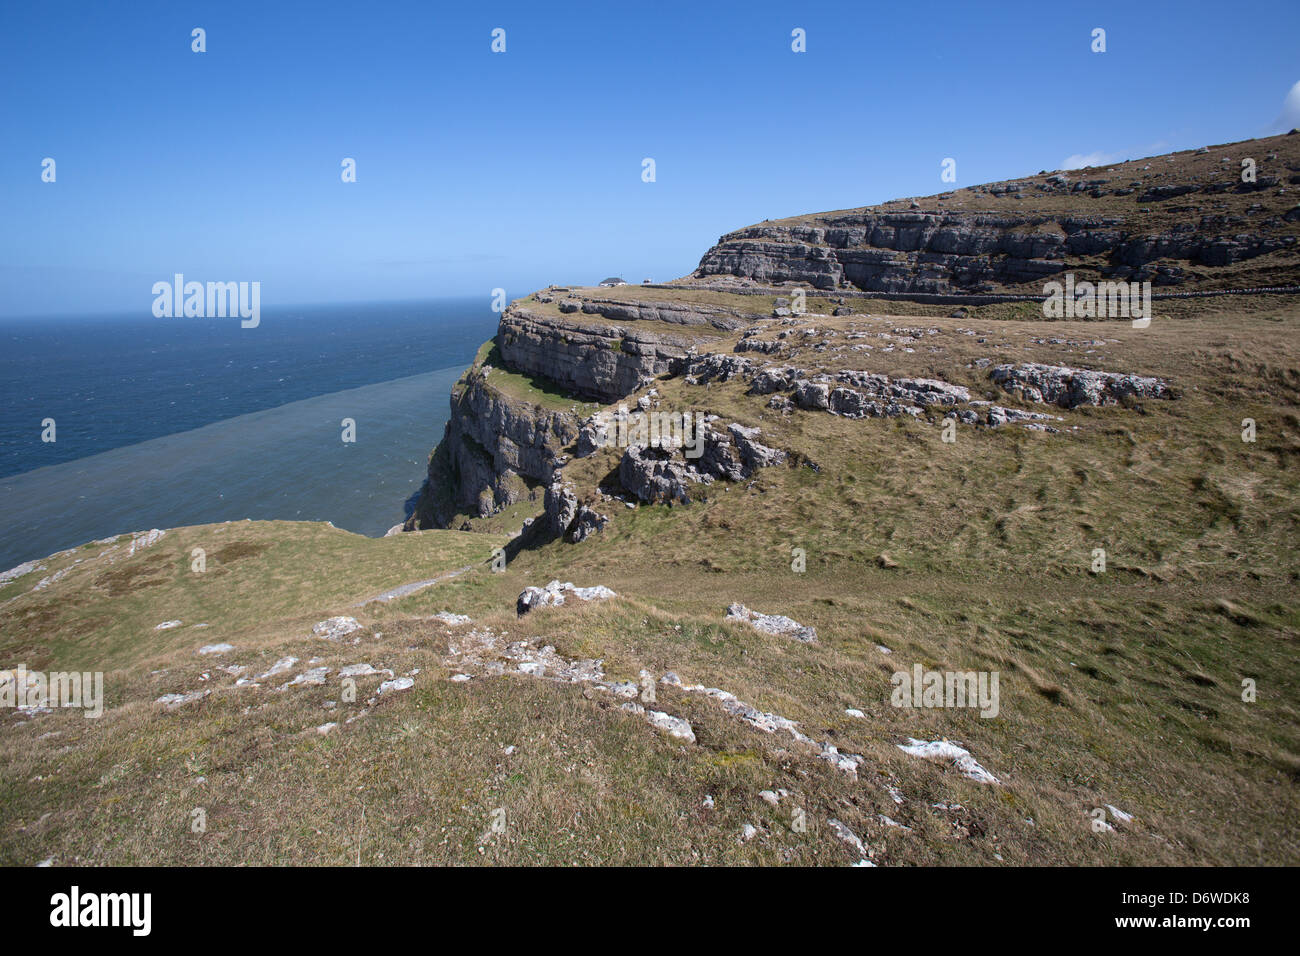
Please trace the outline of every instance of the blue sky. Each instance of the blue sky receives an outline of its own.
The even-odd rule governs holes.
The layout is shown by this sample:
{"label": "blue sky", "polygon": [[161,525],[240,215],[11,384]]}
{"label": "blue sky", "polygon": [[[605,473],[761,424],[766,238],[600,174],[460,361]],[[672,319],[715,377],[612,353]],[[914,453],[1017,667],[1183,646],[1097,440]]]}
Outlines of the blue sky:
{"label": "blue sky", "polygon": [[[88,2],[3,4],[0,22],[0,316],[150,310],[152,283],[180,271],[199,281],[261,281],[263,305],[481,295],[503,286],[511,299],[550,282],[594,282],[608,275],[663,280],[687,273],[721,233],[764,219],[938,192],[941,160],[955,157],[959,186],[1061,167],[1069,157],[1100,156],[1100,161],[1243,139],[1273,132],[1290,90],[1300,79],[1300,5],[1292,0],[1215,3],[811,3],[540,4]],[[357,183],[340,182],[342,158],[357,160]],[[1107,53],[1089,50],[1094,27],[1106,29]],[[207,53],[191,52],[193,27],[206,29]],[[807,32],[807,53],[791,52],[791,29]],[[655,158],[657,182],[641,182],[642,158]],[[489,50],[494,27],[506,29],[506,53]],[[45,156],[56,160],[57,182],[40,181]]]}

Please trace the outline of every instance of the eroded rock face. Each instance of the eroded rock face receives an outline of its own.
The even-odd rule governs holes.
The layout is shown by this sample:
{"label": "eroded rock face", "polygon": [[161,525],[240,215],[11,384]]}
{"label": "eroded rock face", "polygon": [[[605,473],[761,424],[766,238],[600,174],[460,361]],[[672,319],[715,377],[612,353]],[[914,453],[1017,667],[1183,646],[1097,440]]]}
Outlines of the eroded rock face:
{"label": "eroded rock face", "polygon": [[760,396],[791,390],[796,382],[807,377],[807,371],[791,366],[780,367],[765,367],[754,376],[747,394]]}
{"label": "eroded rock face", "polygon": [[[1038,283],[1064,271],[1072,258],[1106,256],[1108,279],[1175,284],[1185,281],[1184,266],[1209,265],[1222,266],[1292,248],[1295,236],[1255,234],[1205,215],[1196,229],[1173,227],[1153,233],[1135,215],[1131,218],[1121,215],[1052,215],[983,211],[890,211],[874,208],[818,216],[799,222],[758,224],[727,234],[702,257],[695,276],[736,276],[764,284],[793,282],[819,289],[855,288],[866,291],[929,293],[985,292],[1003,286]],[[995,195],[1067,191],[1064,182],[1033,184],[995,184],[982,188]],[[1163,200],[1208,187],[1180,186],[1148,191],[1137,202]],[[1089,195],[1100,196],[1111,190],[1094,187]]]}
{"label": "eroded rock face", "polygon": [[737,376],[750,377],[754,375],[758,367],[753,361],[732,354],[722,353],[709,353],[702,356],[692,356],[688,358],[685,369],[685,379],[688,384],[701,385],[711,382],[724,383]]}
{"label": "eroded rock face", "polygon": [[580,428],[576,414],[560,410],[548,411],[527,403],[512,401],[488,385],[484,376],[471,374],[452,401],[452,414],[445,432],[441,450],[455,490],[454,504],[486,516],[525,498],[530,492],[530,485],[547,484],[552,480],[562,448],[574,440]]}
{"label": "eroded rock face", "polygon": [[883,375],[858,371],[842,371],[837,376],[839,381],[864,391],[869,396],[879,399],[891,399],[927,407],[934,405],[950,406],[971,401],[969,390],[964,387],[933,379],[890,379]]}
{"label": "eroded rock face", "polygon": [[608,517],[581,503],[572,489],[557,479],[547,487],[544,502],[546,518],[552,532],[571,542],[577,543],[602,530],[609,521]]}
{"label": "eroded rock face", "polygon": [[619,477],[623,487],[645,503],[686,500],[689,484],[694,481],[712,481],[711,477],[702,476],[682,458],[665,449],[654,447],[631,446],[625,451],[619,466]]}
{"label": "eroded rock face", "polygon": [[749,321],[734,310],[722,307],[678,301],[629,301],[595,298],[589,298],[582,301],[581,308],[582,313],[597,315],[615,322],[654,321],[687,326],[709,326],[717,329],[729,331],[743,327]]}
{"label": "eroded rock face", "polygon": [[609,423],[607,419],[599,416],[592,416],[584,421],[580,427],[579,435],[575,447],[575,456],[579,458],[588,457],[608,444]]}
{"label": "eroded rock face", "polygon": [[709,483],[721,479],[735,482],[749,478],[755,470],[784,462],[788,458],[784,451],[766,446],[759,442],[760,430],[733,423],[721,432],[705,422],[702,454],[694,459],[685,456],[682,449],[636,446],[628,447],[620,461],[619,478],[624,487],[644,503],[689,502],[689,486],[694,483]]}
{"label": "eroded rock face", "polygon": [[647,385],[656,377],[680,368],[695,340],[687,334],[660,333],[589,322],[573,322],[512,305],[502,316],[496,340],[501,354],[510,368],[555,382],[567,390],[605,402],[612,402]]}
{"label": "eroded rock face", "polygon": [[1125,397],[1173,399],[1174,395],[1168,383],[1161,379],[1130,374],[1088,370],[1032,363],[1017,365],[999,365],[990,370],[989,377],[996,385],[1026,401],[1051,404],[1068,409],[1083,405],[1098,406],[1119,404]]}

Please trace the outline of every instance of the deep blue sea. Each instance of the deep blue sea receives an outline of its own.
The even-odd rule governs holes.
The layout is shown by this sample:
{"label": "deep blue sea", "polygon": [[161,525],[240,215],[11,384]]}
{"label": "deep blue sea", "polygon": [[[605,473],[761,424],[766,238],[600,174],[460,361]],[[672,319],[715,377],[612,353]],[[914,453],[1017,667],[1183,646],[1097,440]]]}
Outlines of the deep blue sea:
{"label": "deep blue sea", "polygon": [[[0,320],[0,570],[90,540],[131,531],[245,518],[323,519],[358,533],[378,535],[403,519],[405,502],[420,488],[428,453],[440,437],[448,415],[450,387],[497,325],[486,297],[408,303],[262,309],[260,326],[244,330],[237,319],[162,319],[138,316]],[[342,442],[342,418],[356,420],[356,442]],[[43,419],[55,419],[55,442],[42,442]]]}

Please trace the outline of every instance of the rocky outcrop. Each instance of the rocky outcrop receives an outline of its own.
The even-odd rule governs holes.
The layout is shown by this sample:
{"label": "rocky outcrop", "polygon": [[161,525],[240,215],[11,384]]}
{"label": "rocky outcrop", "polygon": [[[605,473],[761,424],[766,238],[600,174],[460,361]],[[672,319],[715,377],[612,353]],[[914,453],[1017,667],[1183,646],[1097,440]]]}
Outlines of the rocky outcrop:
{"label": "rocky outcrop", "polygon": [[524,589],[517,598],[516,612],[520,616],[540,607],[565,605],[566,598],[576,598],[584,602],[609,599],[617,596],[615,592],[601,584],[591,587],[575,587],[572,583],[553,580],[544,587],[531,586]]}
{"label": "rocky outcrop", "polygon": [[589,506],[580,502],[574,490],[558,479],[547,487],[544,499],[544,507],[547,523],[552,532],[570,542],[578,543],[603,529],[609,520],[608,516],[597,512]]}
{"label": "rocky outcrop", "polygon": [[619,466],[619,478],[624,488],[646,503],[677,502],[689,503],[689,486],[698,483],[709,484],[716,480],[740,481],[749,478],[756,470],[784,462],[787,457],[785,452],[762,444],[757,440],[761,430],[733,423],[720,432],[706,422],[702,454],[696,459],[687,458],[681,448],[671,449],[655,446],[632,446],[625,451]]}
{"label": "rocky outcrop", "polygon": [[560,451],[577,437],[579,426],[577,415],[566,411],[550,410],[508,397],[489,385],[484,368],[472,369],[453,392],[451,415],[442,440],[430,462],[430,483],[444,492],[434,510],[433,523],[445,527],[454,510],[464,510],[485,517],[530,495],[535,487],[549,484],[559,466]]}
{"label": "rocky outcrop", "polygon": [[[1125,218],[1016,216],[954,212],[904,212],[875,214],[867,212],[837,216],[824,226],[754,226],[725,236],[702,257],[695,276],[738,275],[763,284],[790,282],[825,290],[846,289],[881,292],[949,293],[982,292],[1046,281],[1087,257],[1103,256],[1107,261],[1104,277],[1124,281],[1150,280],[1159,285],[1180,285],[1189,266],[1224,266],[1293,248],[1295,236],[1224,235],[1216,231],[1137,233]],[[1158,260],[1175,260],[1161,269]]]}
{"label": "rocky outcrop", "polygon": [[[1223,164],[1220,157],[1176,154],[1106,170],[1060,173],[961,189],[924,199],[761,223],[726,234],[701,259],[694,277],[737,277],[764,285],[793,283],[821,290],[855,289],[869,292],[947,294],[1027,289],[1074,267],[1118,281],[1151,281],[1158,286],[1219,288],[1291,284],[1300,243],[1289,215],[1296,203],[1277,178],[1262,171],[1255,182],[1241,183],[1235,160],[1268,151],[1268,145],[1293,156],[1297,147],[1278,138],[1215,148],[1231,152],[1234,162]],[[1240,284],[1203,270],[1250,263],[1251,281]],[[1273,169],[1280,170],[1285,159],[1271,153]],[[1279,282],[1261,273],[1276,272]]]}
{"label": "rocky outcrop", "polygon": [[[796,379],[792,385],[792,398],[797,407],[814,410],[825,410],[848,418],[897,417],[904,414],[919,416],[925,409],[935,405],[947,407],[970,401],[969,391],[963,387],[932,379],[892,379],[880,374],[844,370],[832,381],[815,381]],[[788,378],[788,370],[781,370],[780,378]],[[836,387],[835,381],[846,383]]]}
{"label": "rocky outcrop", "polygon": [[589,321],[572,321],[514,305],[502,315],[496,341],[500,354],[511,369],[546,379],[575,394],[605,402],[612,402],[649,384],[656,377],[680,369],[696,339],[686,334],[647,331]]}
{"label": "rocky outcrop", "polygon": [[759,366],[751,360],[725,353],[709,353],[702,356],[692,355],[688,357],[685,367],[685,380],[688,384],[701,385],[713,382],[724,383],[738,376],[749,378],[755,374]]}
{"label": "rocky outcrop", "polygon": [[749,317],[743,316],[731,309],[687,302],[673,301],[628,301],[593,298],[584,298],[580,300],[569,299],[565,301],[578,303],[578,308],[574,310],[586,314],[599,316],[617,323],[654,321],[685,326],[708,326],[719,330],[730,331],[741,328],[749,323]]}
{"label": "rocky outcrop", "polygon": [[803,369],[791,366],[781,366],[777,367],[765,367],[754,376],[747,394],[759,396],[792,389],[799,380],[805,379],[808,373]]}
{"label": "rocky outcrop", "polygon": [[1050,404],[1069,409],[1083,405],[1092,406],[1115,405],[1131,398],[1174,398],[1173,391],[1167,382],[1161,379],[1130,374],[1088,370],[1031,363],[1016,365],[999,365],[990,370],[989,377],[996,384],[1025,401]]}

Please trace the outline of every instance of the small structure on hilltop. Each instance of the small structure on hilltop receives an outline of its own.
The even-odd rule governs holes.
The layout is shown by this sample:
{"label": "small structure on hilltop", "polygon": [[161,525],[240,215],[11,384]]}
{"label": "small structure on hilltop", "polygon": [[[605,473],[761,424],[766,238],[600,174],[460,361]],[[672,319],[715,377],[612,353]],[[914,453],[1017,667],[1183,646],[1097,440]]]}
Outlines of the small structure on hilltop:
{"label": "small structure on hilltop", "polygon": [[599,284],[600,287],[614,287],[629,284],[621,278],[615,277],[603,279]]}

